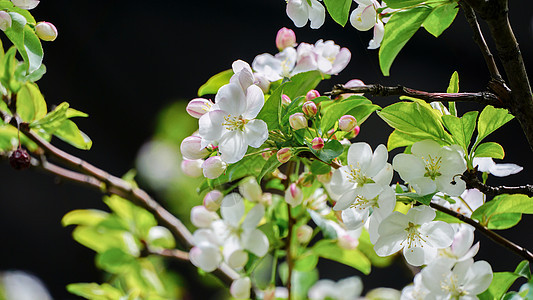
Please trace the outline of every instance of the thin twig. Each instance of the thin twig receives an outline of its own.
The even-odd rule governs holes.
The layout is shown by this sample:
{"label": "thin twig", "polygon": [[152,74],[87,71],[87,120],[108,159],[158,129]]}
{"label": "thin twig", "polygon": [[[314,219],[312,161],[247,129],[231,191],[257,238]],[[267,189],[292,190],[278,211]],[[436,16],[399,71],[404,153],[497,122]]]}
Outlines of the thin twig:
{"label": "thin twig", "polygon": [[477,172],[470,172],[467,170],[461,177],[466,183],[468,188],[473,188],[477,189],[487,196],[495,196],[503,194],[523,194],[533,198],[533,185],[515,186],[511,187],[507,186],[495,186],[497,187],[487,185],[480,181],[477,176]]}
{"label": "thin twig", "polygon": [[333,87],[332,91],[324,93],[326,95],[330,95],[333,99],[342,94],[353,93],[369,93],[376,96],[407,96],[417,98],[428,102],[432,102],[436,101],[441,102],[474,102],[486,105],[491,105],[497,107],[504,107],[503,102],[494,94],[490,92],[464,93],[434,93],[416,90],[398,85],[394,87],[380,85],[380,84],[365,85],[361,86],[347,88],[340,84]]}
{"label": "thin twig", "polygon": [[478,223],[478,222],[459,213],[432,202],[430,205],[431,207],[444,213],[454,217],[472,226],[478,230],[486,236],[495,242],[501,245],[530,262],[533,262],[533,253],[522,247],[516,244],[497,234],[486,227]]}
{"label": "thin twig", "polygon": [[[286,299],[291,300],[292,298],[292,274],[294,266],[294,262],[292,256],[293,254],[291,250],[292,246],[292,242],[293,228],[295,224],[295,220],[292,215],[291,210],[291,205],[287,205],[288,215],[288,234],[286,244],[286,251],[288,271],[287,282],[288,298]],[[291,181],[290,177],[295,170],[295,161],[288,161],[287,168],[286,172],[287,178],[284,182],[285,191],[289,188],[290,182]]]}

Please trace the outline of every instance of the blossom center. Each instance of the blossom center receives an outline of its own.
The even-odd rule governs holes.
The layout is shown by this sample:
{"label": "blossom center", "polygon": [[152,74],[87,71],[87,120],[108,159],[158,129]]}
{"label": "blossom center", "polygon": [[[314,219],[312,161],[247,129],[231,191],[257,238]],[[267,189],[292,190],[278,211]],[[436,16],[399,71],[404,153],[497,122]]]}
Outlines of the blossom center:
{"label": "blossom center", "polygon": [[468,294],[468,292],[464,291],[460,284],[459,284],[457,276],[456,276],[452,274],[446,279],[448,280],[442,280],[441,283],[441,289],[444,290],[450,294],[452,300],[453,299],[458,299],[462,296],[464,296]]}
{"label": "blossom center", "polygon": [[371,199],[367,199],[361,196],[362,195],[357,195],[355,200],[353,204],[349,207],[351,207],[355,209],[364,210],[364,209],[376,207],[379,208],[378,202],[377,201],[379,196],[374,197],[376,198]]}
{"label": "blossom center", "polygon": [[230,131],[239,130],[244,131],[245,127],[245,126],[248,122],[249,121],[241,116],[236,117],[230,114],[224,117],[224,121],[222,124],[226,129]]}
{"label": "blossom center", "polygon": [[425,168],[426,172],[423,177],[429,177],[433,180],[437,179],[435,178],[442,175],[443,174],[439,172],[441,167],[442,157],[433,157],[429,154],[427,158],[422,157],[425,163]]}
{"label": "blossom center", "polygon": [[357,167],[355,169],[353,165],[349,165],[349,170],[347,176],[348,180],[353,183],[355,183],[359,186],[363,186],[366,183],[374,183],[374,181],[370,178],[366,177],[362,170],[360,168],[359,163],[357,163]]}
{"label": "blossom center", "polygon": [[[407,233],[407,246],[408,248],[417,247],[423,247],[423,242],[425,243],[426,241],[420,233],[418,229],[419,229],[420,225],[409,222],[408,227],[404,229]],[[413,251],[412,248],[411,251]]]}

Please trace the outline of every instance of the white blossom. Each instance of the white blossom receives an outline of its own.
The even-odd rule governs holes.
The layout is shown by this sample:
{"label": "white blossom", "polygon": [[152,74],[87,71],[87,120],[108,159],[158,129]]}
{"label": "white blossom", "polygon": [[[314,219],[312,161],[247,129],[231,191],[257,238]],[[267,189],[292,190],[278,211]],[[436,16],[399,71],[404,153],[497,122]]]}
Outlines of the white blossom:
{"label": "white blossom", "polygon": [[475,157],[473,160],[474,167],[478,166],[478,170],[482,172],[486,172],[498,177],[503,177],[518,173],[523,170],[523,167],[519,166],[515,164],[508,163],[502,164],[496,164],[491,157]]}
{"label": "white blossom", "polygon": [[452,227],[447,223],[440,221],[432,221],[436,215],[435,211],[427,206],[418,206],[410,209],[406,215],[396,211],[383,220],[378,228],[379,237],[374,246],[376,253],[380,256],[388,256],[398,251],[403,249],[403,254],[407,262],[414,266],[418,266],[426,264],[436,257],[438,249],[441,249],[450,246],[453,240],[454,233]]}
{"label": "white blossom", "polygon": [[286,12],[290,19],[294,22],[295,26],[299,27],[303,27],[307,24],[308,20],[311,22],[310,27],[314,29],[320,28],[323,24],[325,20],[325,8],[321,3],[316,0],[310,0],[308,3],[308,0],[288,0],[287,5]]}
{"label": "white blossom", "polygon": [[357,299],[360,295],[363,289],[363,285],[361,280],[358,276],[354,276],[342,279],[337,282],[327,279],[323,279],[318,281],[309,289],[308,294],[309,299],[314,300],[323,300],[327,299],[344,300],[348,300]]}

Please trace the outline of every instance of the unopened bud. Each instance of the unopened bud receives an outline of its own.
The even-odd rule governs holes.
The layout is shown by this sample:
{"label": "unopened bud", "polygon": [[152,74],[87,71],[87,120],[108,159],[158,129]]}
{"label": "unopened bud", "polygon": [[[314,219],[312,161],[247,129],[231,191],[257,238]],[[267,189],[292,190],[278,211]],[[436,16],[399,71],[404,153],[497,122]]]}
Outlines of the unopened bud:
{"label": "unopened bud", "polygon": [[357,124],[357,120],[351,115],[343,115],[339,120],[339,129],[342,131],[348,132],[353,130]]}
{"label": "unopened bud", "polygon": [[52,23],[48,22],[39,22],[35,27],[35,32],[38,37],[42,40],[47,41],[53,41],[57,38],[58,34],[58,32],[56,28]]}
{"label": "unopened bud", "polygon": [[266,148],[262,150],[265,152],[261,152],[261,157],[262,155],[263,159],[268,161],[272,155],[273,153],[273,152],[270,148]]}
{"label": "unopened bud", "polygon": [[180,146],[180,150],[182,155],[187,159],[191,159],[192,160],[205,158],[210,152],[207,148],[201,148],[201,140],[202,140],[200,136],[192,136],[188,137],[183,140]]}
{"label": "unopened bud", "polygon": [[224,195],[221,191],[217,190],[212,190],[206,194],[203,200],[203,206],[208,210],[214,212],[218,210],[220,208]]}
{"label": "unopened bud", "polygon": [[4,31],[8,28],[10,28],[12,24],[12,20],[10,14],[5,11],[0,11],[0,28],[3,32]]}
{"label": "unopened bud", "polygon": [[287,106],[292,102],[290,98],[286,95],[284,94],[283,93],[281,97],[282,103],[283,106]]}
{"label": "unopened bud", "polygon": [[191,223],[195,226],[199,228],[206,228],[210,226],[213,221],[219,219],[218,215],[216,213],[209,211],[203,206],[194,206],[191,210]]}
{"label": "unopened bud", "polygon": [[332,177],[332,173],[331,171],[325,174],[323,174],[317,175],[317,180],[320,182],[325,184],[330,182]]}
{"label": "unopened bud", "polygon": [[290,126],[295,130],[303,129],[308,127],[308,123],[306,118],[303,113],[295,113],[290,116],[289,119]]}
{"label": "unopened bud", "polygon": [[204,161],[200,159],[196,160],[194,160],[184,159],[181,163],[181,168],[184,174],[190,177],[196,178],[201,176],[202,174],[202,165]]}
{"label": "unopened bud", "polygon": [[312,101],[307,101],[303,104],[302,109],[303,113],[309,118],[311,118],[315,116],[316,115],[318,110],[316,104]]}
{"label": "unopened bud", "polygon": [[324,140],[320,137],[316,137],[312,140],[311,145],[312,143],[312,149],[316,150],[317,151],[322,150],[324,147]]}
{"label": "unopened bud", "polygon": [[305,172],[301,174],[296,182],[299,186],[310,187],[313,185],[314,176],[309,172]]}
{"label": "unopened bud", "polygon": [[320,93],[316,90],[309,90],[311,91],[307,92],[306,97],[305,97],[307,101],[310,101],[318,97],[320,97]]}
{"label": "unopened bud", "polygon": [[213,104],[210,100],[202,98],[195,98],[189,102],[186,108],[187,113],[193,117],[198,119],[210,110]]}
{"label": "unopened bud", "polygon": [[251,281],[249,277],[242,277],[244,278],[240,278],[233,281],[230,287],[230,293],[233,298],[240,299],[250,299]]}
{"label": "unopened bud", "polygon": [[290,29],[283,27],[277,32],[276,39],[276,45],[280,52],[281,51],[286,48],[294,46],[296,42],[296,37],[294,31]]}
{"label": "unopened bud", "polygon": [[253,202],[260,202],[262,197],[262,190],[257,181],[256,178],[252,177],[248,177],[246,178],[240,182],[239,187],[239,191],[243,197]]}
{"label": "unopened bud", "polygon": [[35,8],[39,3],[41,1],[35,0],[11,0],[12,3],[17,7],[28,10]]}
{"label": "unopened bud", "polygon": [[346,135],[345,134],[345,138],[349,139],[354,138],[358,135],[360,131],[360,127],[359,126],[355,126],[353,130],[351,131]]}
{"label": "unopened bud", "polygon": [[302,203],[303,199],[303,192],[300,187],[298,187],[296,183],[292,183],[286,191],[285,194],[285,201],[290,205],[294,207]]}
{"label": "unopened bud", "polygon": [[307,224],[301,225],[303,226],[298,227],[296,234],[297,234],[297,239],[299,243],[303,244],[308,243],[311,239],[313,233],[313,229],[309,226]]}
{"label": "unopened bud", "polygon": [[279,162],[283,164],[284,163],[288,162],[292,156],[292,152],[290,148],[283,148],[279,150],[276,155]]}
{"label": "unopened bud", "polygon": [[337,242],[338,246],[344,249],[351,250],[352,250],[358,247],[359,241],[356,239],[347,234],[340,236],[338,236],[338,240]]}
{"label": "unopened bud", "polygon": [[327,136],[331,139],[337,139],[337,137],[335,133],[335,129],[331,128],[333,129],[331,129],[327,132]]}
{"label": "unopened bud", "polygon": [[204,161],[202,165],[203,173],[206,178],[213,179],[217,178],[221,175],[223,174],[227,167],[227,163],[222,160],[220,156],[213,156]]}

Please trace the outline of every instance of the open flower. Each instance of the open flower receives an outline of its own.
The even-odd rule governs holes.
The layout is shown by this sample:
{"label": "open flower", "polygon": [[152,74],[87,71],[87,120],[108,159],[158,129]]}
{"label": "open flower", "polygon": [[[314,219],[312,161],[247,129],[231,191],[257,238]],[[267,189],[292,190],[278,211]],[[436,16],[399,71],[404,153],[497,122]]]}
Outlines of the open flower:
{"label": "open flower", "polygon": [[294,22],[295,26],[299,27],[303,27],[307,24],[308,20],[311,22],[310,27],[314,29],[320,28],[323,24],[325,20],[325,8],[321,3],[316,0],[288,0],[287,5],[286,12],[290,19]]}
{"label": "open flower", "polygon": [[475,262],[471,259],[456,264],[452,269],[448,262],[439,260],[429,265],[421,271],[423,285],[430,291],[433,299],[451,299],[468,300],[477,299],[476,295],[480,294],[487,289],[492,281],[493,273],[490,264],[485,261],[479,261]]}
{"label": "open flower", "polygon": [[220,88],[215,98],[215,105],[213,105],[212,110],[200,117],[199,122],[199,133],[202,138],[202,146],[212,143],[218,142],[221,159],[228,163],[234,163],[243,158],[249,146],[256,148],[260,147],[268,137],[268,131],[266,123],[261,120],[255,119],[262,108],[264,104],[264,95],[261,89],[257,86],[253,84],[253,75],[246,68],[242,68],[241,71],[235,74],[230,83]]}
{"label": "open flower", "polygon": [[382,221],[378,229],[379,237],[374,247],[376,253],[380,256],[388,256],[402,249],[404,257],[408,263],[414,266],[419,266],[427,263],[436,257],[438,249],[442,249],[451,245],[454,237],[454,232],[451,226],[447,223],[440,221],[432,221],[436,215],[435,211],[427,206],[418,206],[410,209],[406,215],[399,212],[394,212]]}
{"label": "open flower", "polygon": [[374,28],[374,37],[369,43],[368,49],[375,49],[379,48],[384,35],[384,24],[377,12],[378,9],[382,8],[382,6],[378,1],[374,0],[355,0],[358,6],[350,15],[350,22],[353,27],[360,31],[366,31]]}
{"label": "open flower", "polygon": [[261,54],[255,57],[252,63],[253,69],[258,73],[263,75],[267,79],[271,82],[279,80],[285,77],[290,78],[293,74],[292,72],[295,66],[297,58],[297,53],[295,48],[291,47],[287,47],[282,51],[278,53],[274,56],[268,53]]}
{"label": "open flower", "polygon": [[222,255],[220,252],[220,243],[213,230],[209,229],[200,229],[195,231],[193,235],[193,239],[195,246],[190,250],[189,255],[190,260],[193,265],[207,272],[211,272],[215,270],[221,264],[222,260]]}
{"label": "open flower", "polygon": [[496,164],[491,157],[475,157],[473,161],[473,165],[478,167],[478,170],[482,172],[486,172],[498,177],[503,177],[518,173],[523,170],[523,167],[519,166],[515,164],[508,163],[502,164]]}
{"label": "open flower", "polygon": [[340,300],[357,299],[360,295],[363,289],[363,285],[361,280],[358,276],[353,276],[343,279],[342,279],[337,282],[327,279],[323,279],[316,282],[309,290],[308,295],[309,299],[314,300],[320,300],[331,299]]}
{"label": "open flower", "polygon": [[424,195],[439,191],[443,192],[451,196],[458,196],[462,194],[466,187],[466,183],[456,175],[461,175],[466,169],[466,162],[461,151],[457,148],[453,146],[446,146],[442,147],[436,142],[432,140],[424,140],[419,142],[414,143],[411,149],[412,154],[399,154],[394,157],[393,162],[393,168],[399,173],[401,178],[412,186],[418,194]]}
{"label": "open flower", "polygon": [[263,217],[265,212],[263,205],[257,204],[249,211],[245,217],[245,210],[243,198],[237,193],[231,193],[222,200],[220,211],[223,219],[214,221],[212,227],[223,244],[223,252],[224,258],[228,265],[234,268],[239,268],[244,266],[248,260],[248,256],[245,250],[247,250],[259,257],[264,256],[267,252],[269,247],[269,243],[265,234],[260,230],[256,228],[258,224]]}
{"label": "open flower", "polygon": [[450,247],[439,250],[438,255],[440,259],[447,259],[454,263],[464,261],[473,258],[477,253],[479,249],[479,242],[472,246],[474,239],[474,228],[471,226],[466,224],[462,224],[455,233],[453,241]]}
{"label": "open flower", "polygon": [[371,148],[367,143],[362,142],[351,145],[348,151],[347,161],[348,165],[340,168],[334,171],[330,185],[330,187],[334,194],[339,195],[337,202],[333,208],[335,210],[343,210],[349,207],[359,199],[375,199],[383,191],[385,186],[388,186],[392,178],[392,170],[390,166],[387,162],[388,153],[385,145],[379,145],[373,154]]}

